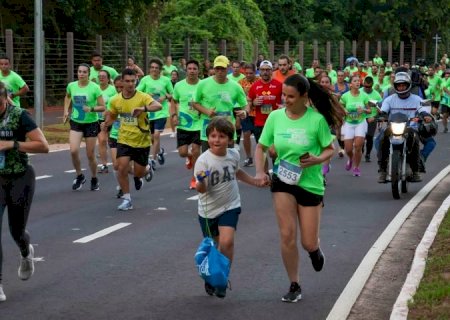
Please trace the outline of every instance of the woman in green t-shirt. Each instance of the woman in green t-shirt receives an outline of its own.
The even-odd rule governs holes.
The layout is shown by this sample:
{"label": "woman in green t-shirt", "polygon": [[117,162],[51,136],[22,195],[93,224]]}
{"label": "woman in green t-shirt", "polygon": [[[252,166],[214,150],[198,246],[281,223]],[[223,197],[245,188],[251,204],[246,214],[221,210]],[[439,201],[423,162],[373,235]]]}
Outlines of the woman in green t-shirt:
{"label": "woman in green t-shirt", "polygon": [[299,283],[299,256],[297,244],[297,225],[300,229],[302,247],[309,252],[313,267],[316,271],[320,271],[324,264],[324,257],[319,245],[319,231],[320,219],[323,203],[324,186],[321,165],[333,155],[333,137],[330,132],[330,126],[335,127],[342,125],[343,110],[337,100],[327,91],[318,84],[297,73],[288,77],[283,84],[283,92],[286,107],[271,112],[265,124],[255,152],[257,185],[264,185],[269,178],[264,171],[265,154],[269,147],[273,145],[276,155],[273,171],[271,190],[281,238],[281,249],[283,261],[291,284],[288,293],[281,298],[283,302],[297,302],[301,297],[301,289]]}

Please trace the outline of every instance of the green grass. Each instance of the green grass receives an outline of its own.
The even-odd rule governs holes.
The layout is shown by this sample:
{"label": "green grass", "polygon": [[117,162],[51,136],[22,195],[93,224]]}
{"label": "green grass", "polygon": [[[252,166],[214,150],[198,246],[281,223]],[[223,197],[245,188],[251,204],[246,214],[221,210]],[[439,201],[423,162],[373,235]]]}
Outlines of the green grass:
{"label": "green grass", "polygon": [[414,297],[409,303],[409,312],[408,319],[450,319],[450,216],[448,211],[441,224],[437,235],[430,249],[425,268],[424,276]]}
{"label": "green grass", "polygon": [[58,144],[69,143],[69,135],[70,127],[68,123],[64,124],[56,124],[52,125],[44,126],[43,131],[46,138],[49,144]]}

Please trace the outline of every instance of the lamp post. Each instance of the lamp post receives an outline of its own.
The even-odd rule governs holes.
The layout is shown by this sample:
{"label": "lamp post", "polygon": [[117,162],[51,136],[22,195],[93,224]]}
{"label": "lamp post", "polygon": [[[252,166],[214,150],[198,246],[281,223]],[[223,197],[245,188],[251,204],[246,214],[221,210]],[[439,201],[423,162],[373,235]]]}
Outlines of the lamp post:
{"label": "lamp post", "polygon": [[433,38],[435,41],[435,63],[437,63],[438,59],[438,43],[440,39],[441,41],[441,36],[440,38],[436,32],[435,38],[434,36]]}
{"label": "lamp post", "polygon": [[35,111],[36,123],[42,130],[43,126],[43,111],[44,83],[45,79],[44,74],[43,33],[42,20],[42,0],[35,0],[34,22],[35,26],[34,39],[34,48],[35,52],[34,57],[34,103]]}

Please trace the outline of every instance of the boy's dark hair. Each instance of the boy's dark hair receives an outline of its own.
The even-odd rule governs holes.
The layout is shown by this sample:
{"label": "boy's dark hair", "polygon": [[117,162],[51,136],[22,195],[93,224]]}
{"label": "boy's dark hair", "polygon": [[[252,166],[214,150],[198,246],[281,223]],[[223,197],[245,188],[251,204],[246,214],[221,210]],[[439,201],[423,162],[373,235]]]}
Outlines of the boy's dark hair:
{"label": "boy's dark hair", "polygon": [[215,130],[219,132],[227,135],[230,140],[231,141],[232,141],[234,137],[235,129],[234,125],[225,117],[221,116],[217,116],[213,118],[212,119],[208,125],[206,131],[207,136],[209,137],[210,133]]}
{"label": "boy's dark hair", "polygon": [[122,74],[122,79],[127,75],[136,76],[136,72],[132,69],[127,68],[123,70],[121,76]]}
{"label": "boy's dark hair", "polygon": [[373,81],[374,82],[372,77],[370,76],[366,76],[364,79],[364,83],[366,83],[368,85],[373,85]]}
{"label": "boy's dark hair", "polygon": [[91,60],[95,57],[99,57],[103,59],[102,55],[98,52],[96,51],[94,51],[91,55]]}
{"label": "boy's dark hair", "polygon": [[159,68],[162,69],[163,64],[161,60],[157,58],[153,58],[149,61],[149,65],[150,67],[152,63],[154,63],[158,64]]}
{"label": "boy's dark hair", "polygon": [[194,64],[198,67],[196,68],[200,68],[199,63],[197,60],[192,59],[186,62],[186,66],[188,66],[190,64]]}

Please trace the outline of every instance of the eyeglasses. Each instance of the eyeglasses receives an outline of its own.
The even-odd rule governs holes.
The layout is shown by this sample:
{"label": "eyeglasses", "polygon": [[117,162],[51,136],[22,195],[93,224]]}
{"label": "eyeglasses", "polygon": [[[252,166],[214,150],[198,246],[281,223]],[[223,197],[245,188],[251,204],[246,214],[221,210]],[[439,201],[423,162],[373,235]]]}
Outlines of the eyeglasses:
{"label": "eyeglasses", "polygon": [[271,69],[260,69],[260,71],[261,73],[266,72],[270,72],[273,70]]}

